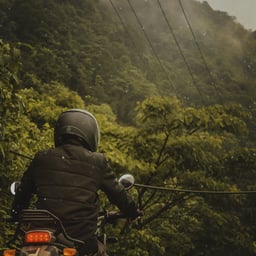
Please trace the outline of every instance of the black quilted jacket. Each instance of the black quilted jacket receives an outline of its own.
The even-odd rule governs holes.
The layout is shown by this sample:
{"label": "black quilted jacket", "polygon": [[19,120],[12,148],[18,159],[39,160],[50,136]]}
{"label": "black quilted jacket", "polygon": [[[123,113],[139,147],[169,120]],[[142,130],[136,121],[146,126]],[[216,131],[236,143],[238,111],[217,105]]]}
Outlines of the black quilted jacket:
{"label": "black quilted jacket", "polygon": [[58,217],[63,221],[67,231],[70,236],[85,241],[94,235],[96,229],[97,217],[99,210],[98,189],[104,191],[108,197],[111,203],[117,205],[120,210],[130,216],[134,215],[136,211],[135,203],[129,197],[124,189],[117,181],[114,174],[109,168],[104,155],[100,153],[91,152],[81,146],[74,143],[69,143],[56,148],[37,153],[27,170],[22,177],[22,182],[15,196],[12,208],[18,211],[28,207],[32,194],[36,194],[38,199],[37,208],[47,209]]}

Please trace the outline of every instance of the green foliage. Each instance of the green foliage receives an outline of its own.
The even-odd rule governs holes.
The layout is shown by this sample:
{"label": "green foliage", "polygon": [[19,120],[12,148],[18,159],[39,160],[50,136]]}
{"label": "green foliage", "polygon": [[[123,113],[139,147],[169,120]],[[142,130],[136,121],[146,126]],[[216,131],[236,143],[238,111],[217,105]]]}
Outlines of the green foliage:
{"label": "green foliage", "polygon": [[[28,159],[20,157],[16,154],[20,153],[31,158],[39,150],[53,146],[53,126],[57,116],[64,110],[68,108],[84,108],[84,103],[77,93],[72,92],[59,83],[53,82],[50,84],[44,84],[31,75],[31,79],[35,84],[35,88],[23,89],[24,87],[19,76],[20,64],[19,51],[8,44],[1,42],[0,54],[2,62],[0,73],[1,92],[0,97],[1,107],[0,111],[1,115],[0,138],[1,136],[0,147],[0,156],[1,160],[0,169],[0,176],[1,192],[4,196],[1,199],[1,218],[5,217],[9,214],[11,199],[9,189],[10,184],[15,180],[19,180],[28,163]],[[4,243],[10,234],[6,225],[1,224],[3,233],[0,243],[0,248],[4,247]],[[40,87],[40,91],[35,89]],[[53,92],[49,95],[49,91]]]}
{"label": "green foliage", "polygon": [[[166,1],[162,3],[173,32],[167,26],[157,2],[132,3],[142,23],[143,28],[151,42],[151,46],[149,45],[131,12],[130,6],[126,3],[118,3],[119,14],[122,21],[122,25],[111,5],[105,1],[80,3],[52,1],[29,1],[25,3],[17,0],[1,2],[2,18],[2,28],[0,35],[5,39],[14,42],[21,52],[24,73],[34,73],[42,82],[49,83],[53,80],[61,83],[78,92],[82,97],[90,95],[95,98],[97,103],[102,102],[109,104],[122,122],[133,124],[135,103],[150,95],[173,95],[186,100],[189,105],[196,104],[212,104],[234,100],[246,106],[253,103],[253,96],[255,92],[254,65],[255,47],[255,39],[252,33],[246,30],[231,17],[225,13],[213,11],[208,4],[192,1],[184,1],[184,7],[202,52],[208,65],[208,71],[193,41],[179,4],[174,2]],[[173,33],[179,43],[180,51],[174,40]],[[187,61],[186,65],[181,54],[180,49]],[[188,70],[189,65],[193,78]],[[154,47],[154,53],[150,46]]]}
{"label": "green foliage", "polygon": [[[135,156],[153,164],[155,168],[147,174],[141,176],[143,182],[160,186],[167,185],[171,188],[188,188],[196,190],[238,191],[241,184],[250,184],[249,180],[244,179],[240,184],[234,173],[225,173],[228,169],[232,171],[232,166],[224,169],[225,159],[232,153],[225,150],[231,146],[238,148],[238,138],[234,134],[242,134],[246,137],[247,131],[245,120],[251,116],[239,107],[225,108],[217,105],[206,108],[183,107],[176,98],[156,98],[152,97],[147,99],[137,107],[138,115],[138,130],[135,136]],[[234,254],[237,247],[251,254],[253,237],[249,234],[239,231],[243,226],[238,216],[235,226],[233,221],[225,221],[231,217],[238,206],[237,200],[230,198],[213,199],[205,198],[205,207],[210,214],[206,216],[202,214],[202,197],[197,198],[191,197],[187,194],[163,193],[141,189],[138,196],[141,209],[145,209],[144,223],[140,226],[152,225],[152,229],[161,234],[160,229],[153,228],[158,219],[167,216],[175,215],[181,210],[175,223],[171,222],[172,228],[178,232],[174,235],[184,241],[187,246],[179,247],[166,245],[169,253],[175,253],[174,248],[185,256],[189,251],[191,255],[211,255],[215,252],[224,253],[221,248],[225,245]],[[236,244],[236,237],[230,237],[230,229],[235,229],[234,233],[238,232],[244,235],[244,244]],[[191,226],[187,223],[183,228],[184,235],[182,239],[178,225],[184,225],[186,217],[196,224]],[[213,232],[213,237],[207,236],[207,241],[200,238],[202,230],[211,229],[203,235]],[[225,224],[226,231],[216,231]],[[224,244],[217,244],[222,240]],[[208,246],[206,251],[203,246]],[[209,209],[214,206],[214,210]],[[168,219],[166,223],[168,227]]]}
{"label": "green foliage", "polygon": [[[9,193],[9,184],[20,177],[30,161],[17,155],[11,151],[32,157],[36,151],[52,146],[53,125],[60,112],[68,108],[84,108],[95,114],[101,127],[101,137],[100,150],[106,153],[112,167],[118,175],[129,172],[136,176],[136,182],[169,188],[238,192],[242,190],[256,190],[254,180],[256,167],[255,154],[255,80],[255,33],[246,30],[225,13],[214,10],[205,2],[186,0],[183,4],[208,67],[205,67],[189,30],[178,1],[161,1],[176,38],[194,77],[192,77],[173,38],[156,1],[136,1],[132,3],[152,44],[149,45],[127,2],[116,2],[119,18],[108,1],[31,1],[12,0],[0,2],[0,36],[6,41],[0,40],[0,153],[1,217],[7,216],[12,199]],[[212,195],[158,191],[139,188],[131,190],[132,196],[137,200],[138,206],[144,210],[142,221],[132,228],[123,223],[112,229],[114,235],[120,236],[120,242],[110,250],[117,254],[134,255],[254,255],[256,250],[255,221],[255,197],[251,195]],[[13,230],[8,224],[0,223],[0,248],[4,247]]]}

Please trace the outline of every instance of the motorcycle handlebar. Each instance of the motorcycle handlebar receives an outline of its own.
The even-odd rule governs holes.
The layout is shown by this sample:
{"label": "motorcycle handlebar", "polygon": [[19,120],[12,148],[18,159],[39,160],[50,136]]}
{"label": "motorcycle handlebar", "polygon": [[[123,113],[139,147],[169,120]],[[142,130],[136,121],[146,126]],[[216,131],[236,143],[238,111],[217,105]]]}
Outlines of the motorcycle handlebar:
{"label": "motorcycle handlebar", "polygon": [[123,218],[127,218],[127,216],[121,212],[108,212],[106,218],[108,221],[111,221]]}
{"label": "motorcycle handlebar", "polygon": [[[104,218],[106,223],[112,223],[116,220],[121,219],[129,219],[129,217],[123,213],[121,212],[117,212],[111,211],[109,212],[105,212],[100,214],[101,217],[99,218]],[[143,215],[141,211],[141,214],[138,214],[138,218],[142,216]]]}
{"label": "motorcycle handlebar", "polygon": [[104,212],[100,212],[98,219],[101,220],[105,219],[104,220],[104,222],[108,223],[112,223],[116,221],[115,220],[123,218],[127,218],[127,216],[121,212],[116,212],[112,211],[108,212],[109,211],[102,211]]}

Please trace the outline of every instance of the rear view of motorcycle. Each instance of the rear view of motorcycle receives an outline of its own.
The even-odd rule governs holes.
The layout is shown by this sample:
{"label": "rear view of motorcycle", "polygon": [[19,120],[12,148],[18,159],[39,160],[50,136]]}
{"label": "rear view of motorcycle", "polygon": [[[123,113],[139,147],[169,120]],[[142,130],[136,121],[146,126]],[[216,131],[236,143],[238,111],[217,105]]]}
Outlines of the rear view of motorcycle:
{"label": "rear view of motorcycle", "polygon": [[[8,244],[16,245],[9,249],[5,250],[3,255],[6,256],[78,256],[78,250],[79,246],[84,246],[84,242],[70,237],[66,232],[64,227],[60,219],[47,210],[31,209],[24,209],[21,213],[18,220],[15,233],[12,239]],[[126,217],[122,213],[116,212],[112,212],[102,211],[98,217],[98,228],[95,235],[103,242],[105,246],[108,240],[106,235],[104,232],[104,225],[107,223],[113,223],[115,220]],[[128,191],[134,184],[134,176],[125,173],[119,180]],[[11,188],[13,194],[19,183],[13,183]],[[21,238],[20,246],[17,247]],[[10,223],[13,219],[9,219]]]}
{"label": "rear view of motorcycle", "polygon": [[55,216],[49,212],[45,210],[31,210],[27,209],[22,211],[20,216],[18,222],[15,234],[11,242],[15,243],[21,236],[22,242],[21,249],[12,249],[4,251],[4,256],[12,256],[16,255],[25,256],[31,255],[36,256],[47,256],[62,255],[69,256],[76,255],[76,249],[78,246],[83,244],[83,242],[78,240],[73,239],[67,235],[63,226],[60,220]]}

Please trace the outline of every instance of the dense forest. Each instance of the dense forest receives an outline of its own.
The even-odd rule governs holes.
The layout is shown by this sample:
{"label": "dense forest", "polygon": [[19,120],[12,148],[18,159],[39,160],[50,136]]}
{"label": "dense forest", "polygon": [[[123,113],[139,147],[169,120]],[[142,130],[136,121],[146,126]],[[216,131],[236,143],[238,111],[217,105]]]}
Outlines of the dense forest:
{"label": "dense forest", "polygon": [[[164,255],[195,256],[232,255],[256,255],[256,187],[255,183],[256,169],[256,88],[256,31],[247,30],[233,17],[224,12],[215,11],[205,2],[201,3],[195,0],[126,0],[60,0],[0,0],[0,188],[1,198],[0,249],[4,250],[16,227],[3,221],[9,214],[12,197],[9,191],[10,183],[19,179],[31,160],[18,154],[32,157],[37,151],[53,146],[53,129],[56,117],[64,110],[71,108],[81,108],[89,110],[97,117],[101,130],[100,151],[105,152],[113,169],[119,176],[125,173],[133,173],[137,183],[166,188],[170,190],[147,189],[136,186],[129,191],[145,214],[138,224],[127,226],[124,222],[108,227],[110,233],[119,237],[119,243],[109,246],[109,255]],[[102,204],[106,204],[106,198],[102,195]]]}

